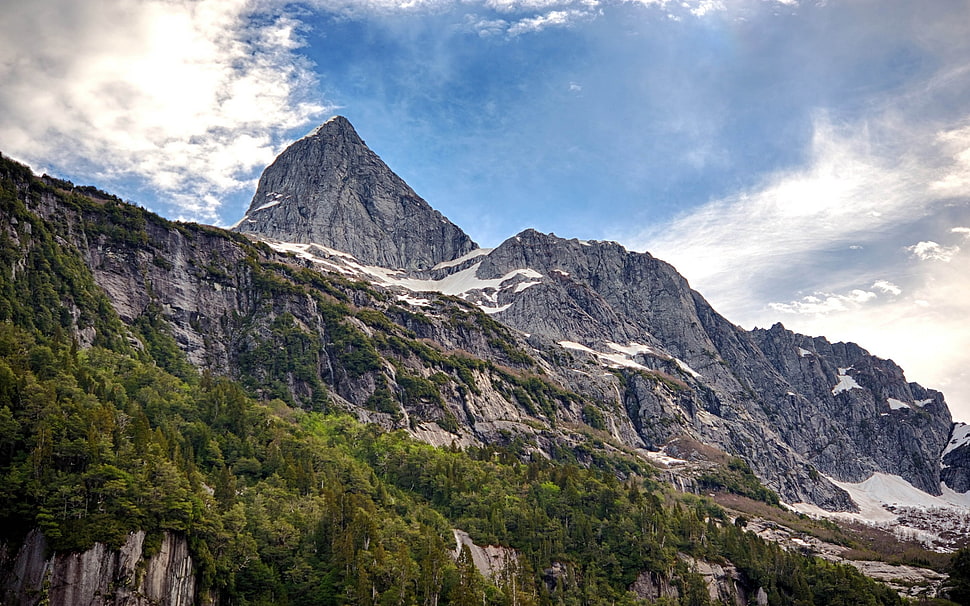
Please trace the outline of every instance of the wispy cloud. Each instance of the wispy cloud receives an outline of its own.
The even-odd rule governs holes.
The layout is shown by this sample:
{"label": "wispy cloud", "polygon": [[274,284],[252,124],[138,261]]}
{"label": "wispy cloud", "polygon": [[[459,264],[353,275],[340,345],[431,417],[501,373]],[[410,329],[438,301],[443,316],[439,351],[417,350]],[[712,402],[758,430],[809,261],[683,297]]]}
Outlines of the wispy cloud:
{"label": "wispy cloud", "polygon": [[902,289],[897,285],[885,280],[877,280],[872,284],[872,288],[876,289],[885,294],[897,296],[902,293]]}
{"label": "wispy cloud", "polygon": [[29,162],[57,165],[61,171],[83,174],[105,186],[135,175],[172,204],[177,215],[205,221],[217,220],[221,195],[250,187],[255,172],[273,159],[284,131],[306,124],[326,108],[307,95],[315,80],[307,64],[294,53],[301,45],[298,21],[281,14],[256,14],[245,0],[158,0],[135,3],[118,0],[82,4],[65,0],[42,0],[6,6],[0,28],[0,82],[0,137],[5,151]]}
{"label": "wispy cloud", "polygon": [[856,289],[844,294],[826,293],[818,292],[789,303],[768,303],[771,309],[787,314],[804,314],[823,315],[835,312],[842,312],[851,309],[856,309],[877,297],[875,292]]}
{"label": "wispy cloud", "polygon": [[512,37],[528,33],[535,33],[550,27],[562,27],[569,26],[578,21],[589,17],[590,13],[586,11],[574,10],[557,10],[542,14],[534,17],[524,18],[511,25],[507,31],[508,35]]}

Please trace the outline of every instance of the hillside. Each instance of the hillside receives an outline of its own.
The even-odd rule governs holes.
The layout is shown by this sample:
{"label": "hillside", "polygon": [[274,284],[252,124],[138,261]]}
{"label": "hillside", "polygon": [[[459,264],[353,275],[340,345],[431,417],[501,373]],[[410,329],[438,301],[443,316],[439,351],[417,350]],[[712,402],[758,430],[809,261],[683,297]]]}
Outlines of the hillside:
{"label": "hillside", "polygon": [[[439,296],[427,314],[400,306],[394,297],[368,284],[309,269],[295,259],[223,230],[169,222],[97,190],[34,175],[24,167],[2,158],[0,304],[0,509],[5,603],[156,603],[605,604],[659,599],[668,603],[901,604],[899,595],[846,567],[789,552],[748,532],[711,501],[671,491],[644,460],[603,430],[602,404],[556,383],[551,364],[506,328],[461,300]],[[486,579],[472,564],[471,548],[454,557],[454,529],[466,530],[476,545],[500,545],[514,550],[501,573]],[[487,412],[471,443],[461,450],[463,423]],[[514,420],[503,423],[489,406],[500,400]],[[414,440],[413,436],[453,439],[439,449]],[[360,424],[346,412],[379,424]]]}

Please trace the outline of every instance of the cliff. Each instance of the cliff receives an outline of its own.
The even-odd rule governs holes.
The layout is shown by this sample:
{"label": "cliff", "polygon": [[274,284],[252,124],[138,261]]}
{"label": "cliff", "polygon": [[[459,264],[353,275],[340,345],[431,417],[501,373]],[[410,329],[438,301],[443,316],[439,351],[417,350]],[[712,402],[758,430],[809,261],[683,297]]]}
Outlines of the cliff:
{"label": "cliff", "polygon": [[145,552],[145,532],[133,532],[119,549],[111,549],[100,542],[84,552],[51,553],[44,535],[35,530],[29,533],[16,554],[9,554],[5,546],[0,551],[0,571],[6,572],[6,577],[2,579],[3,603],[13,606],[31,606],[43,604],[59,604],[77,606],[191,606],[196,603],[196,586],[193,563],[185,537],[167,533],[163,535],[151,554]]}

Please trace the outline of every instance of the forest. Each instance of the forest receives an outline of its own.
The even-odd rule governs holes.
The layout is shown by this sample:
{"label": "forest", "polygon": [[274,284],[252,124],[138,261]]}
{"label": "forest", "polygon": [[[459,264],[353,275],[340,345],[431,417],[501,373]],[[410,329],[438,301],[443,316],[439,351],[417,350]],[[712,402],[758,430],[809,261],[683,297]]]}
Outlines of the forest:
{"label": "forest", "polygon": [[[95,283],[80,254],[57,237],[58,227],[32,213],[24,203],[24,182],[34,190],[47,187],[19,165],[0,158],[0,405],[0,541],[12,552],[32,528],[42,531],[55,552],[80,551],[100,542],[118,548],[132,531],[146,531],[149,556],[166,532],[187,536],[196,569],[199,603],[250,604],[595,605],[640,603],[630,588],[642,573],[670,580],[679,594],[654,603],[694,605],[712,604],[707,587],[690,562],[733,563],[748,596],[762,589],[771,605],[869,605],[906,603],[894,591],[863,576],[854,567],[826,562],[762,540],[709,498],[680,493],[657,480],[650,465],[622,453],[586,465],[567,454],[550,459],[530,454],[514,443],[462,449],[429,447],[402,431],[388,432],[326,407],[327,385],[316,385],[305,407],[284,392],[271,393],[265,380],[239,381],[194,369],[156,313],[125,325]],[[488,578],[476,570],[467,547],[456,554],[454,528],[468,532],[477,545],[502,545],[516,553],[500,573]],[[317,295],[340,326],[343,307],[329,290],[355,288],[319,274],[302,280],[322,284]],[[966,604],[967,554],[955,558],[951,597]],[[371,346],[348,339],[348,365],[369,363]],[[309,347],[282,322],[275,328],[298,349]],[[78,333],[93,326],[96,337],[90,346],[80,347]],[[294,279],[283,271],[272,277],[285,285]],[[412,379],[415,392],[434,388]],[[297,367],[275,369],[270,375],[295,371]]]}

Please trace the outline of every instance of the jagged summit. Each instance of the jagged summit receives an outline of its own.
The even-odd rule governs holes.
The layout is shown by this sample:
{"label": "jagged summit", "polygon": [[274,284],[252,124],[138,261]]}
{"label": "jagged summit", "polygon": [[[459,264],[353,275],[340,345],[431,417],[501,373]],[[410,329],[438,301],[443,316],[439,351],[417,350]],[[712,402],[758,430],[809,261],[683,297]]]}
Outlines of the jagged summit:
{"label": "jagged summit", "polygon": [[289,242],[314,243],[352,254],[364,263],[390,268],[423,269],[462,256],[478,247],[469,236],[425,202],[366,145],[346,118],[336,116],[290,146],[263,172],[255,195],[246,215],[235,229],[240,232],[255,234]]}

